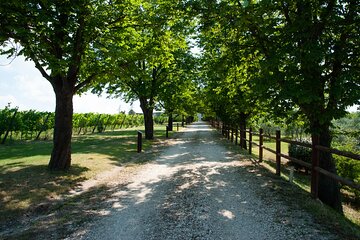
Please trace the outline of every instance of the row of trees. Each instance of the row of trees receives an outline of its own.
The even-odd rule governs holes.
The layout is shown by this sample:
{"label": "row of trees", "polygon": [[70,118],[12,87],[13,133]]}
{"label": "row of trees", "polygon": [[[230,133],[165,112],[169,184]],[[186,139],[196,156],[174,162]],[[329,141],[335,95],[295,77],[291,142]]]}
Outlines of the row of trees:
{"label": "row of trees", "polygon": [[[170,115],[175,112],[191,114],[199,110],[230,123],[237,123],[243,130],[250,119],[259,116],[266,118],[274,116],[291,116],[288,121],[298,119],[303,120],[313,137],[319,136],[321,145],[330,147],[332,140],[330,129],[331,121],[344,115],[348,106],[359,104],[360,52],[360,7],[356,0],[331,0],[315,1],[293,0],[197,0],[189,1],[147,0],[103,1],[92,0],[76,1],[62,1],[21,0],[17,1],[1,1],[0,6],[0,43],[4,46],[1,53],[11,55],[22,54],[34,61],[37,68],[53,87],[56,98],[54,146],[49,165],[50,169],[61,170],[69,168],[71,161],[71,144],[73,109],[72,104],[73,95],[90,90],[99,94],[106,92],[116,97],[121,96],[130,101],[139,99],[144,115],[146,139],[153,138],[153,124],[152,113],[156,105],[161,105]],[[321,175],[320,180],[319,199],[341,212],[339,184]],[[320,167],[336,173],[335,164],[330,154],[322,153]],[[190,38],[195,35],[202,50],[201,60],[194,58],[190,51]],[[194,108],[194,101],[200,107]],[[203,90],[197,93],[199,87]]]}
{"label": "row of trees", "polygon": [[[290,122],[296,119],[302,120],[313,138],[319,136],[321,145],[330,147],[332,142],[331,126],[332,120],[343,116],[346,112],[347,107],[360,103],[360,23],[360,6],[356,0],[334,0],[314,1],[292,0],[252,1],[216,0],[204,1],[198,0],[192,5],[198,14],[199,43],[203,49],[203,75],[206,97],[211,106],[208,114],[219,117],[225,122],[237,124],[244,129],[250,118],[261,116],[265,118],[284,117]],[[335,209],[342,211],[339,187],[336,182],[320,174],[319,185],[319,198]],[[321,153],[320,168],[336,173],[335,163],[329,153]]]}
{"label": "row of trees", "polygon": [[9,56],[24,55],[28,60],[32,60],[44,78],[52,85],[56,99],[54,127],[54,145],[49,164],[50,170],[67,170],[71,164],[71,140],[73,125],[73,95],[91,90],[96,93],[109,92],[113,97],[124,96],[128,101],[139,100],[144,114],[145,129],[145,138],[153,139],[153,110],[157,104],[162,105],[169,114],[176,112],[189,115],[195,111],[192,105],[196,87],[193,83],[191,76],[193,72],[188,70],[192,60],[187,35],[191,31],[192,21],[186,13],[187,7],[180,2],[167,0],[157,1],[140,0],[110,1],[87,0],[81,1],[64,1],[20,0],[18,1],[1,1],[0,6],[0,35],[1,53]]}

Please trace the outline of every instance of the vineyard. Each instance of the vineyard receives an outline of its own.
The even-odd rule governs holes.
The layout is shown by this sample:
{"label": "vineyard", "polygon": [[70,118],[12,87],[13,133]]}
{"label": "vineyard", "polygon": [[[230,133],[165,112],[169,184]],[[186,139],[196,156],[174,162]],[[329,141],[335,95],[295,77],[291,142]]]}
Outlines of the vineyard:
{"label": "vineyard", "polygon": [[[12,108],[8,106],[0,110],[0,133],[1,143],[4,144],[6,140],[44,140],[51,139],[53,132],[55,114],[52,112],[42,112],[33,110],[23,111],[19,111],[18,108]],[[144,122],[143,114],[124,114],[126,113],[112,114],[86,113],[75,113],[73,117],[73,133],[78,135],[83,134],[99,132],[100,133],[109,130],[121,129],[142,126]],[[163,115],[154,117],[155,124],[163,124],[168,118]]]}

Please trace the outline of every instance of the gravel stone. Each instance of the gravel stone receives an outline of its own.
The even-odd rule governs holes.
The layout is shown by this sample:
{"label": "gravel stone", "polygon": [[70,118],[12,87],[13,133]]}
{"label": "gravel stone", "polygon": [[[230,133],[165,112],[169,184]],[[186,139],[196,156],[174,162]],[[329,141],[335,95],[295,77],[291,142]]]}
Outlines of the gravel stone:
{"label": "gravel stone", "polygon": [[111,198],[111,208],[106,216],[102,217],[86,228],[68,237],[68,239],[129,239],[133,240],[148,239],[167,239],[171,240],[180,239],[271,239],[338,239],[313,221],[312,217],[298,207],[287,204],[276,196],[278,189],[272,185],[271,180],[263,177],[257,172],[256,167],[246,156],[232,153],[224,145],[217,132],[203,122],[199,122],[188,126],[183,133],[169,144],[156,160],[146,164],[131,176],[126,185],[122,184]]}

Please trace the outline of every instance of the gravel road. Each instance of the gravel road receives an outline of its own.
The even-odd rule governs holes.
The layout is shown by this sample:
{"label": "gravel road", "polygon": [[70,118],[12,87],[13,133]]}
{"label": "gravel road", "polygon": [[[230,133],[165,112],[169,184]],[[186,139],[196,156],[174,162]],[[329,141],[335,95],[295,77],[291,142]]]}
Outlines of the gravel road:
{"label": "gravel road", "polygon": [[69,239],[151,239],[297,239],[335,239],[337,238],[315,223],[309,215],[298,207],[290,206],[276,196],[276,191],[272,191],[270,179],[261,176],[252,162],[245,156],[231,152],[219,138],[218,133],[203,122],[199,122],[189,126],[176,139],[170,140],[171,144],[163,151],[156,160],[142,166],[127,179],[127,184],[121,185],[109,201],[112,206],[106,214],[80,233],[69,237]]}

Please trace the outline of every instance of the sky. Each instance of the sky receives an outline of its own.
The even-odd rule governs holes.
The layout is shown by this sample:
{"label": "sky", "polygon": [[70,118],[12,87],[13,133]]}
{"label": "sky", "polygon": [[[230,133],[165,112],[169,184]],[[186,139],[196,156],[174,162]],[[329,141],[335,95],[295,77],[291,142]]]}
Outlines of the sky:
{"label": "sky", "polygon": [[[12,107],[19,107],[19,110],[28,110],[47,111],[51,112],[55,111],[55,95],[50,83],[45,79],[35,67],[35,64],[31,61],[25,61],[25,57],[21,56],[16,57],[12,62],[4,56],[0,56],[0,109],[2,109],[10,103]],[[87,93],[80,96],[74,96],[74,112],[81,113],[93,112],[114,114],[123,111],[127,112],[131,109],[137,112],[142,112],[139,106],[139,102],[134,102],[133,106],[131,106],[120,99],[110,99],[105,96],[98,97],[96,94]]]}

